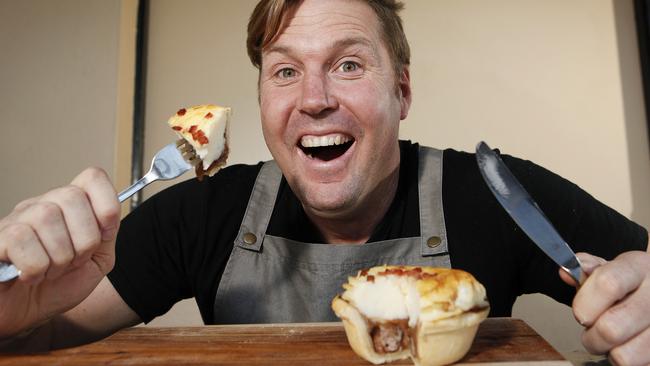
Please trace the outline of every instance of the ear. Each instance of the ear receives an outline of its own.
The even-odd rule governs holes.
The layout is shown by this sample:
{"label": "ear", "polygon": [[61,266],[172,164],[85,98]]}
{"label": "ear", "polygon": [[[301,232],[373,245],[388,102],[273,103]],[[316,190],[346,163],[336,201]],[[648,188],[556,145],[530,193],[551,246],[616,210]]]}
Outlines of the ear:
{"label": "ear", "polygon": [[408,65],[404,65],[400,74],[398,82],[398,96],[400,99],[400,104],[401,108],[400,119],[403,120],[407,117],[410,108],[412,97],[410,82],[410,74]]}

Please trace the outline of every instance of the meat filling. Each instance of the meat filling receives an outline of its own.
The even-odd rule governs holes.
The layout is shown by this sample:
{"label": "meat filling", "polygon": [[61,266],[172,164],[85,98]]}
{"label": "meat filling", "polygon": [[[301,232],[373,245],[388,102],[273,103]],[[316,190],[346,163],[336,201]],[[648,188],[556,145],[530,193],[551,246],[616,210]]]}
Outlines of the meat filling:
{"label": "meat filling", "polygon": [[372,339],[375,351],[380,354],[397,352],[409,348],[409,330],[407,320],[398,320],[389,322],[376,324],[372,325],[370,334]]}

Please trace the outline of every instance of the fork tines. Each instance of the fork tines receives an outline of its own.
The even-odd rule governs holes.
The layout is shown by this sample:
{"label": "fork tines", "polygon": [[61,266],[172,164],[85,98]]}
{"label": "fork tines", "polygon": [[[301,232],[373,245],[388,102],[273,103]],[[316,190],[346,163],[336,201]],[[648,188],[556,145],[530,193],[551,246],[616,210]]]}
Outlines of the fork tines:
{"label": "fork tines", "polygon": [[185,139],[180,139],[176,141],[177,148],[180,152],[185,161],[194,166],[198,165],[201,161],[201,160],[196,153],[194,149]]}

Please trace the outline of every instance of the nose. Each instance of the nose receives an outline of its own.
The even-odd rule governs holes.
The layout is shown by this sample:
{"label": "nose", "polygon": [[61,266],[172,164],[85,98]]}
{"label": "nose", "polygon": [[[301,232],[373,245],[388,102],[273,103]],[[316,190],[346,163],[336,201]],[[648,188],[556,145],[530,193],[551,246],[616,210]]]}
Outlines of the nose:
{"label": "nose", "polygon": [[317,115],[329,110],[335,109],[339,106],[336,97],[332,94],[325,75],[320,75],[308,74],[310,75],[305,75],[302,81],[302,88],[298,107],[300,111],[312,115]]}

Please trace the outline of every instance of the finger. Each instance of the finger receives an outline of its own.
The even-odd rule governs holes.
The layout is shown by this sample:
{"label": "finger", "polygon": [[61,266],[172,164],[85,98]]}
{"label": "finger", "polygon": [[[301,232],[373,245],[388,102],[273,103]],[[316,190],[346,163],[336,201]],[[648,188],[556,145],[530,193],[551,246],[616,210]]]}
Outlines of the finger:
{"label": "finger", "polygon": [[558,272],[558,273],[561,279],[566,283],[571,286],[576,287],[578,286],[578,284],[569,273],[565,270],[559,267]]}
{"label": "finger", "polygon": [[86,192],[92,208],[100,228],[102,241],[106,242],[114,240],[119,226],[120,216],[120,204],[117,198],[117,194],[107,174],[102,170],[98,168],[88,168],[76,177],[71,184],[81,188]]}
{"label": "finger", "polygon": [[20,214],[18,220],[29,224],[36,234],[50,259],[50,264],[46,276],[48,278],[57,278],[64,273],[66,269],[74,258],[75,254],[71,240],[65,223],[63,214],[59,206],[51,202],[39,202],[31,205]]}
{"label": "finger", "polygon": [[650,326],[650,317],[647,316],[647,304],[650,303],[650,283],[644,282],[640,287],[618,303],[610,308],[601,315],[592,326],[585,331],[582,338],[584,346],[593,353],[604,353],[632,339]]}
{"label": "finger", "polygon": [[646,365],[650,364],[650,352],[647,351],[650,349],[650,328],[644,330],[644,331],[626,343],[611,350],[609,356],[610,360],[616,365]]}
{"label": "finger", "polygon": [[15,222],[16,216],[25,209],[30,206],[40,198],[41,197],[35,197],[27,199],[18,203],[14,208],[12,212],[7,216],[1,219],[0,220],[0,230],[11,223]]}
{"label": "finger", "polygon": [[0,260],[13,263],[20,272],[19,280],[28,283],[38,283],[43,279],[49,266],[49,257],[40,243],[36,234],[29,225],[20,223],[14,223],[6,226],[0,230],[0,243],[7,243],[0,249]]}
{"label": "finger", "polygon": [[[585,274],[588,275],[592,273],[596,268],[608,262],[605,259],[586,253],[579,252],[581,253],[576,253],[576,255],[580,261],[581,267]],[[566,283],[577,288],[578,284],[568,272],[561,268],[559,268],[559,275],[562,280]]]}
{"label": "finger", "polygon": [[599,316],[616,302],[620,300],[640,285],[643,278],[640,271],[635,268],[629,259],[621,255],[615,260],[601,265],[595,268],[581,287],[574,298],[573,303],[573,311],[576,318],[580,324],[587,326],[591,326]]}
{"label": "finger", "polygon": [[14,211],[18,212],[22,211],[33,204],[34,203],[39,201],[41,197],[42,196],[37,196],[35,197],[29,198],[24,200],[20,202],[14,207]]}
{"label": "finger", "polygon": [[75,255],[73,264],[78,265],[88,260],[101,241],[101,236],[99,227],[86,193],[81,188],[71,185],[50,191],[42,197],[42,202],[48,202],[56,204],[61,210],[69,236],[71,240]]}

